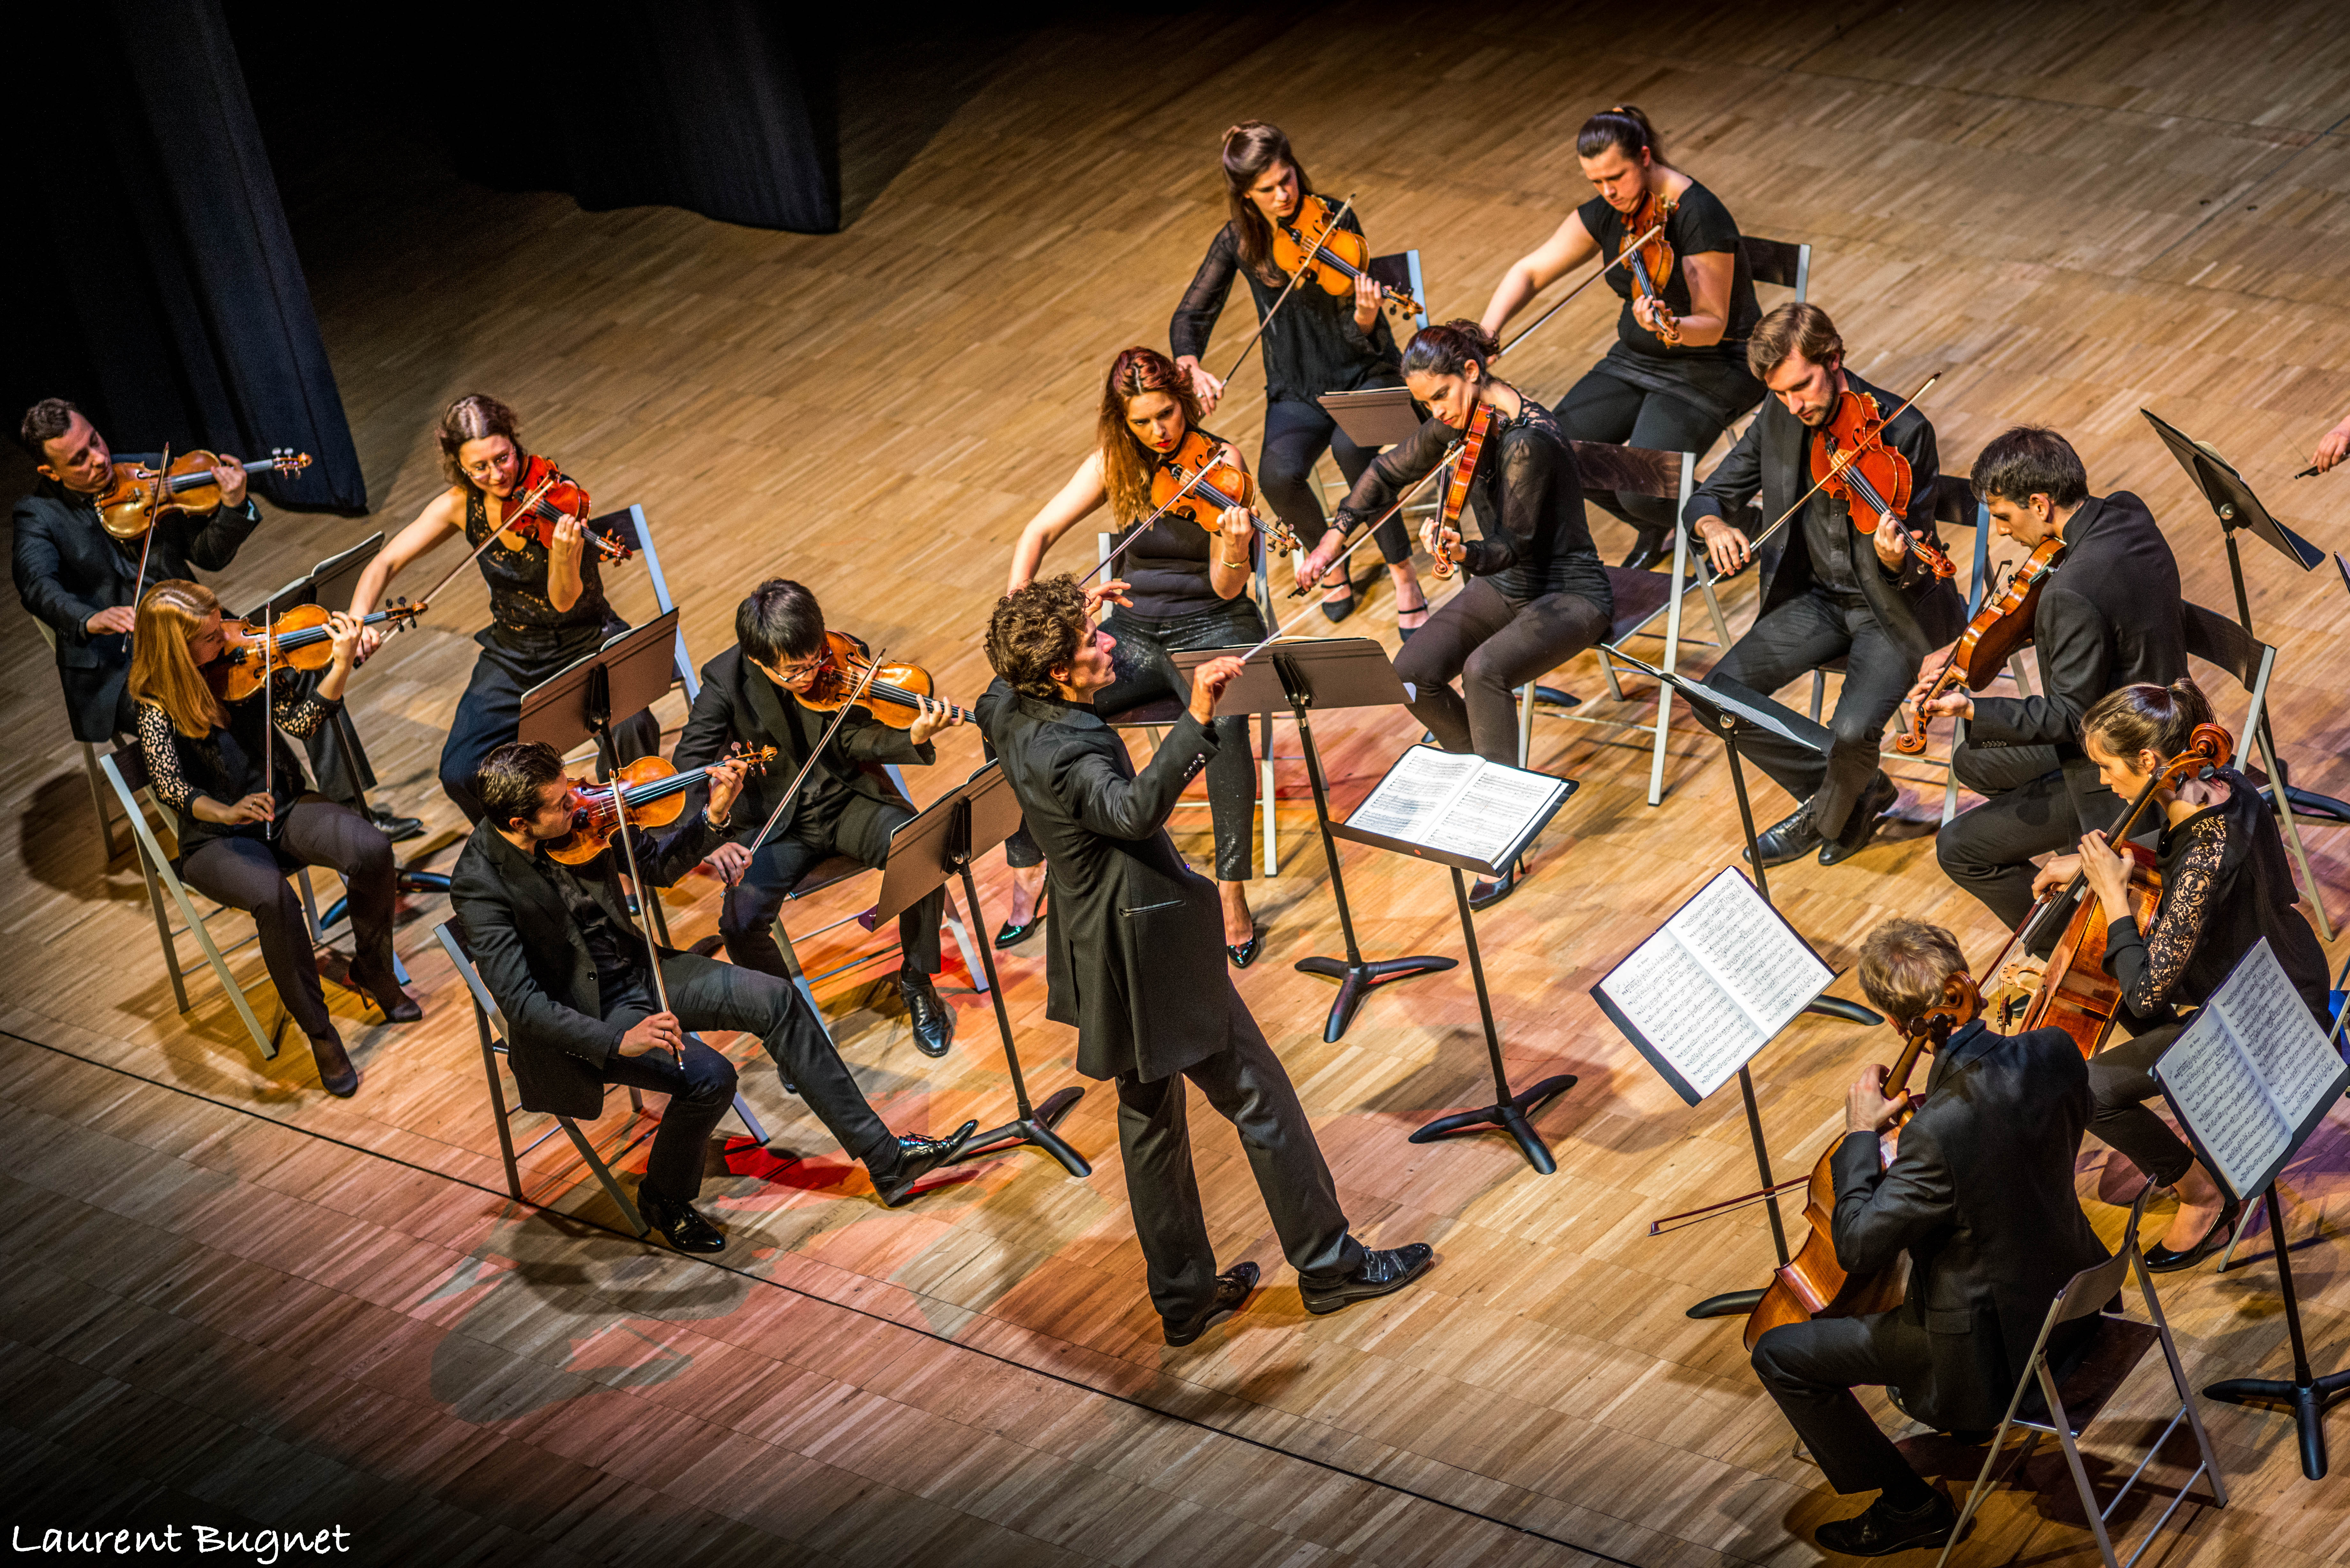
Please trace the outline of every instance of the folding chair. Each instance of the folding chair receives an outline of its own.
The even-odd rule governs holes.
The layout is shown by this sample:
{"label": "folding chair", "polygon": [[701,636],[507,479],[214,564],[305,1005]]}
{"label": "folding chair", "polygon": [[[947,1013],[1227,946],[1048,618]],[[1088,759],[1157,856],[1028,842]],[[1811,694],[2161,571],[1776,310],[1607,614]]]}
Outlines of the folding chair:
{"label": "folding chair", "polygon": [[[2001,1426],[1936,1567],[1942,1568],[1992,1483],[2009,1432],[2020,1427],[2030,1434],[2007,1471],[2018,1475],[2042,1436],[2054,1435],[2060,1443],[2106,1568],[2127,1568],[2155,1540],[2199,1478],[2208,1478],[2217,1506],[2227,1506],[2226,1488],[2137,1243],[2137,1225],[2152,1189],[2142,1189],[2132,1208],[2118,1255],[2078,1273],[2054,1299]],[[2101,1510],[2075,1441],[2103,1411],[2150,1347],[2159,1344],[2179,1405],[2129,1476]],[[2189,1426],[2200,1461],[2127,1559],[2117,1562],[2107,1527],[2113,1514],[2182,1419]],[[2141,1324],[2101,1309],[2116,1297],[2129,1274],[2137,1278],[2151,1322]],[[2062,1376],[2051,1365],[2049,1341],[2059,1325],[2094,1317],[2086,1340],[2066,1351]]]}
{"label": "folding chair", "polygon": [[[650,529],[641,504],[630,504],[624,513],[611,514],[591,520],[590,526],[615,538],[627,538],[632,534],[644,558],[659,611],[665,613],[675,608]],[[700,683],[698,668],[690,653],[681,623],[676,634],[676,673],[690,705],[698,697]]]}
{"label": "folding chair", "polygon": [[[118,832],[114,813],[109,809],[107,798],[108,787],[101,774],[98,755],[93,742],[77,742],[80,749],[92,805],[99,825],[107,860],[110,864],[133,847],[132,835]],[[58,640],[55,629],[46,621],[34,616],[35,624],[53,654]]]}
{"label": "folding chair", "polygon": [[1739,245],[1753,282],[1792,288],[1795,303],[1807,300],[1808,280],[1813,247],[1807,244],[1779,241],[1742,234]]}
{"label": "folding chair", "polygon": [[2254,638],[2236,621],[2190,602],[2181,605],[2186,652],[2229,673],[2250,695],[2250,707],[2239,733],[2244,752],[2258,751],[2266,776],[2253,779],[2279,817],[2285,844],[2299,871],[2303,888],[2324,940],[2329,943],[2335,938],[2323,898],[2323,888],[2311,867],[2287,792],[2268,785],[2279,774],[2267,730],[2265,699],[2276,659],[2276,649]]}
{"label": "folding chair", "polygon": [[[464,940],[452,920],[440,923],[434,932],[470,992],[509,1193],[515,1201],[525,1201],[517,1161],[559,1130],[566,1134],[636,1235],[643,1237],[650,1230],[629,1196],[622,1191],[605,1159],[572,1117],[554,1116],[556,1125],[517,1152],[510,1122],[514,1108],[507,1106],[496,1058],[510,1054],[503,1017],[473,964]],[[763,1127],[739,1092],[733,1100],[733,1110],[754,1142],[764,1148],[768,1140]],[[643,1111],[642,1091],[629,1089],[632,1114]],[[618,1159],[646,1135],[641,1132],[613,1151]]]}

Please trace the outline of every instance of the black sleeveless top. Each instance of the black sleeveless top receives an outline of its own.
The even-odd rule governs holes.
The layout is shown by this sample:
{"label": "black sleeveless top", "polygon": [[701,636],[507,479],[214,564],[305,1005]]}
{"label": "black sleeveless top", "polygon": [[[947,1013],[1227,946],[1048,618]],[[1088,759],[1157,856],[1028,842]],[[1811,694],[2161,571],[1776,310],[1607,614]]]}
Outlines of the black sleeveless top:
{"label": "black sleeveless top", "polygon": [[[549,549],[533,538],[525,538],[518,550],[502,540],[490,545],[476,562],[490,589],[493,620],[498,627],[514,631],[569,631],[580,628],[600,629],[613,619],[600,583],[599,554],[591,543],[584,548],[581,563],[582,595],[568,610],[558,610],[548,597]],[[485,493],[468,485],[464,532],[469,546],[479,547],[494,531],[487,515]]]}
{"label": "black sleeveless top", "polygon": [[[1719,199],[1702,185],[1692,181],[1666,221],[1664,238],[1674,253],[1674,265],[1659,293],[1676,317],[1691,310],[1690,286],[1684,258],[1691,254],[1728,252],[1733,259],[1733,275],[1727,304],[1724,337],[1713,345],[1669,345],[1640,324],[1630,306],[1638,288],[1628,262],[1606,273],[1607,284],[1625,302],[1618,317],[1617,340],[1602,361],[1613,373],[1644,389],[1682,396],[1728,421],[1758,403],[1766,389],[1746,364],[1746,343],[1762,314],[1736,223]],[[1602,263],[1614,261],[1631,236],[1623,216],[1603,198],[1595,197],[1577,209],[1584,226],[1597,244]]]}
{"label": "black sleeveless top", "polygon": [[[1110,568],[1111,574],[1129,583],[1130,616],[1153,618],[1171,618],[1218,607],[1225,602],[1211,585],[1211,555],[1226,548],[1219,535],[1200,527],[1185,515],[1170,513],[1141,534]],[[1116,542],[1124,543],[1134,531],[1131,521],[1118,530]],[[1201,433],[1211,441],[1224,445],[1224,439],[1202,429]],[[1165,462],[1153,453],[1153,465],[1163,467]]]}

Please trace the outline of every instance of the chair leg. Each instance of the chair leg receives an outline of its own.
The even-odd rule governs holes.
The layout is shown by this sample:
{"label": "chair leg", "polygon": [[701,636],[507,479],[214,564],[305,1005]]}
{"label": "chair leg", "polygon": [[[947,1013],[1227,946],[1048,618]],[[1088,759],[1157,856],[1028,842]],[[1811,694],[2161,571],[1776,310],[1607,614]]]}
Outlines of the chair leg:
{"label": "chair leg", "polygon": [[2317,880],[2310,865],[2285,785],[2265,736],[2256,732],[2255,737],[2272,783],[2271,797],[2281,822],[2284,842],[2299,870],[2305,896],[2324,941],[2331,943],[2335,938],[2325,906],[2323,885]]}
{"label": "chair leg", "polygon": [[830,1032],[828,1021],[817,1002],[780,914],[774,922],[774,933],[787,971],[820,1028],[836,1046],[839,1044]]}
{"label": "chair leg", "polygon": [[1943,1568],[1962,1534],[1992,1485],[2004,1442],[2012,1426],[2004,1420],[1987,1450],[1983,1465],[1967,1496],[1937,1563],[1937,1568]]}
{"label": "chair leg", "polygon": [[2019,654],[2011,657],[2010,672],[2017,686],[2020,695],[2026,697],[2033,695],[2031,681],[2022,657]]}
{"label": "chair leg", "polygon": [[733,1108],[747,1132],[755,1143],[764,1147],[769,1143],[768,1135],[743,1096],[738,1092],[733,1098]]}
{"label": "chair leg", "polygon": [[1529,681],[1519,689],[1518,736],[1517,744],[1517,765],[1522,770],[1527,767],[1529,762],[1535,682]]}
{"label": "chair leg", "polygon": [[1277,800],[1274,758],[1273,720],[1271,712],[1259,715],[1259,818],[1263,842],[1263,877],[1277,877],[1279,870],[1276,812]]}
{"label": "chair leg", "polygon": [[509,1114],[496,1064],[494,1044],[486,1015],[477,1000],[474,1003],[474,1012],[496,1130],[510,1195],[517,1202],[523,1201],[517,1158],[512,1135]]}
{"label": "chair leg", "polygon": [[[218,981],[265,1059],[275,1059],[279,1052],[275,1033],[264,1031],[244,992],[238,984],[206,927],[182,889],[175,884],[172,889],[190,929],[199,943]],[[176,964],[175,953],[172,961]]]}
{"label": "chair leg", "polygon": [[636,1207],[619,1187],[608,1166],[573,1119],[567,1116],[558,1118],[559,1123],[634,1233],[639,1238],[646,1236],[650,1229]]}
{"label": "chair leg", "polygon": [[988,988],[985,968],[974,945],[974,934],[961,914],[951,889],[947,889],[944,902],[944,923],[956,943],[976,992],[983,994]]}
{"label": "chair leg", "polygon": [[140,859],[142,874],[145,879],[161,945],[175,995],[177,1010],[183,1014],[190,1011],[190,1002],[163,901],[161,885],[142,854]]}
{"label": "chair leg", "polygon": [[1952,757],[1946,783],[1942,823],[1946,826],[1955,819],[1960,787],[1955,770],[1955,758],[1958,749],[1965,742],[1966,725],[1964,718],[1954,722],[1952,740]]}
{"label": "chair leg", "polygon": [[1673,688],[1660,680],[1658,692],[1658,706],[1648,800],[1652,807],[1661,805]]}
{"label": "chair leg", "polygon": [[88,742],[80,742],[87,781],[99,827],[107,861],[110,864],[136,845],[135,833],[127,830],[118,839],[115,815],[108,806],[109,790],[102,776],[94,746]]}
{"label": "chair leg", "polygon": [[2223,1273],[2231,1267],[2234,1252],[2250,1232],[2262,1211],[2262,1205],[2269,1199],[2265,1189],[2245,1205],[2241,1215],[2239,1224],[2220,1261],[2217,1271]]}
{"label": "chair leg", "polygon": [[1816,669],[1812,671],[1811,693],[1808,712],[1809,718],[1815,723],[1819,722],[1825,701],[1825,672]]}
{"label": "chair leg", "polygon": [[318,913],[317,905],[309,867],[306,866],[297,868],[295,877],[299,892],[309,938],[314,946],[323,944],[326,940]]}
{"label": "chair leg", "polygon": [[2118,1568],[2102,1511],[2070,1428],[2069,1419],[2063,1406],[2052,1374],[2043,1357],[2039,1368],[2039,1380],[2056,1433],[2106,1568]]}

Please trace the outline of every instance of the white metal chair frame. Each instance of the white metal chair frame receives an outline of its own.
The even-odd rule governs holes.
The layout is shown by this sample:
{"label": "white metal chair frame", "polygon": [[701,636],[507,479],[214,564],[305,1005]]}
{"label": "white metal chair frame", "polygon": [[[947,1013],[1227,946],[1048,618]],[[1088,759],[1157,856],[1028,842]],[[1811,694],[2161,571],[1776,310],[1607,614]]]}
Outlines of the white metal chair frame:
{"label": "white metal chair frame", "polygon": [[[108,786],[102,775],[95,744],[78,740],[92,805],[99,825],[107,859],[109,864],[133,849],[134,836],[118,830],[114,814],[108,805]],[[36,616],[32,618],[42,638],[53,653],[58,643],[57,632],[47,622]]]}

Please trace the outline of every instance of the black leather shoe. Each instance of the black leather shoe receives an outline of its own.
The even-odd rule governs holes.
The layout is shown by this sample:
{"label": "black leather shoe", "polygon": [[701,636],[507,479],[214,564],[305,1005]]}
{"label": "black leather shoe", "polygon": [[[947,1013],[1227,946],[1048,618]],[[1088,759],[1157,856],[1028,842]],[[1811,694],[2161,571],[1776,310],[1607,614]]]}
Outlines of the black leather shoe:
{"label": "black leather shoe", "polygon": [[1357,1271],[1335,1286],[1319,1288],[1301,1283],[1301,1295],[1308,1312],[1319,1315],[1339,1311],[1352,1303],[1389,1293],[1409,1285],[1431,1267],[1434,1261],[1432,1247],[1426,1243],[1412,1243],[1398,1249],[1369,1251]]}
{"label": "black leather shoe", "polygon": [[2178,1272],[2190,1268],[2226,1247],[2233,1236],[2241,1217],[2242,1200],[2229,1197],[2217,1219],[2202,1239],[2185,1251],[2175,1251],[2160,1244],[2144,1251],[2146,1267],[2152,1272]]}
{"label": "black leather shoe", "polygon": [[395,843],[421,836],[425,828],[420,817],[400,815],[383,808],[370,808],[367,814],[368,819]]}
{"label": "black leather shoe", "polygon": [[1228,960],[1232,969],[1244,970],[1252,965],[1262,952],[1262,935],[1253,926],[1251,937],[1244,943],[1226,945]]}
{"label": "black leather shoe", "polygon": [[930,975],[903,969],[898,973],[898,987],[906,1004],[917,1048],[925,1055],[935,1058],[943,1057],[951,1048],[956,1025],[953,1012],[941,998]]}
{"label": "black leather shoe", "polygon": [[1644,536],[1620,564],[1620,569],[1634,571],[1644,571],[1651,569],[1668,559],[1671,553],[1666,542],[1650,542]]}
{"label": "black leather shoe", "polygon": [[1178,1348],[1192,1344],[1218,1318],[1238,1311],[1254,1289],[1260,1277],[1260,1266],[1253,1262],[1243,1262],[1217,1276],[1212,1300],[1201,1313],[1183,1322],[1164,1319],[1165,1344]]}
{"label": "black leather shoe", "polygon": [[1817,857],[1822,866],[1835,866],[1859,854],[1872,841],[1882,823],[1883,815],[1899,800],[1899,789],[1887,775],[1880,771],[1853,808],[1838,838],[1823,842]]}
{"label": "black leather shoe", "polygon": [[392,1023],[406,1023],[420,1021],[423,1015],[421,1005],[390,977],[376,978],[353,971],[350,982]]}
{"label": "black leather shoe", "polygon": [[967,1121],[949,1138],[936,1139],[912,1135],[900,1136],[896,1139],[900,1156],[899,1170],[887,1183],[876,1181],[876,1190],[886,1207],[898,1208],[912,1197],[915,1181],[932,1171],[952,1162],[978,1127],[976,1120]]}
{"label": "black leather shoe", "polygon": [[993,946],[1000,950],[1011,948],[1027,940],[1045,922],[1047,911],[1047,896],[1040,891],[1039,898],[1029,920],[1016,925],[1007,921],[1000,927],[993,940]]}
{"label": "black leather shoe", "polygon": [[310,1045],[322,1086],[335,1097],[349,1098],[356,1095],[360,1083],[360,1075],[349,1060],[340,1036],[331,1033],[310,1039]]}
{"label": "black leather shoe", "polygon": [[1814,822],[1811,801],[1807,799],[1792,813],[1758,835],[1756,844],[1765,868],[1794,862],[1821,846],[1822,838]]}
{"label": "black leather shoe", "polygon": [[724,1250],[728,1239],[689,1203],[672,1202],[639,1187],[636,1205],[648,1224],[661,1233],[672,1248],[682,1252],[712,1253]]}
{"label": "black leather shoe", "polygon": [[1472,883],[1469,896],[1469,904],[1471,910],[1482,910],[1505,898],[1513,889],[1519,875],[1519,867],[1513,864],[1507,873],[1497,880],[1480,879]]}
{"label": "black leather shoe", "polygon": [[1537,706],[1548,706],[1565,709],[1580,706],[1580,697],[1548,686],[1537,685],[1534,690],[1534,699]]}
{"label": "black leather shoe", "polygon": [[1873,1557],[1942,1544],[1957,1523],[1957,1511],[1948,1496],[1936,1487],[1932,1501],[1908,1514],[1889,1509],[1882,1495],[1858,1516],[1823,1523],[1814,1532],[1815,1542],[1824,1551],[1853,1556]]}

